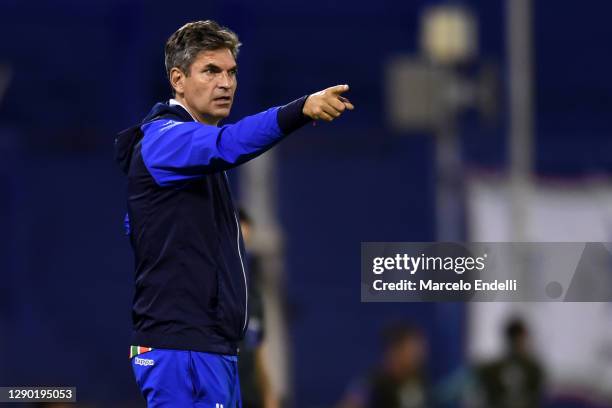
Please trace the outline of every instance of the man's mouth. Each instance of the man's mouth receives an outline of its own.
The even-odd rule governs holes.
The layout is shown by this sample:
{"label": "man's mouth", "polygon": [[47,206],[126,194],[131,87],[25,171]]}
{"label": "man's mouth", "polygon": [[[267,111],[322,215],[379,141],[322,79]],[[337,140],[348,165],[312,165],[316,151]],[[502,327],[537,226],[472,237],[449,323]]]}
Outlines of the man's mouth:
{"label": "man's mouth", "polygon": [[213,99],[214,101],[219,102],[227,103],[231,102],[232,98],[229,96],[221,96]]}

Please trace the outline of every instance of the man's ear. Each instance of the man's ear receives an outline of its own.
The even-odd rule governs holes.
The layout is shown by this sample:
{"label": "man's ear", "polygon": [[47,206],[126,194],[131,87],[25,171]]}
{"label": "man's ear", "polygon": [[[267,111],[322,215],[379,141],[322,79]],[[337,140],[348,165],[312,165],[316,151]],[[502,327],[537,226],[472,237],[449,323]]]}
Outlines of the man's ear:
{"label": "man's ear", "polygon": [[176,94],[183,94],[184,90],[184,82],[185,74],[177,67],[173,67],[170,72],[169,76],[171,85],[174,90]]}

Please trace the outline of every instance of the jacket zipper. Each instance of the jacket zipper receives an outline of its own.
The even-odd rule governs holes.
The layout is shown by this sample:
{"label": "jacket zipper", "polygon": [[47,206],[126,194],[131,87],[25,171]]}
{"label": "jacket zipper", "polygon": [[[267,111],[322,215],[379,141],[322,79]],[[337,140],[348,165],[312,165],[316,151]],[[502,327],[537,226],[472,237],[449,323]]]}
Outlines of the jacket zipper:
{"label": "jacket zipper", "polygon": [[[242,332],[244,332],[246,328],[248,317],[248,291],[246,274],[240,247],[240,225],[234,208],[232,203],[232,211],[236,222],[237,230],[237,248],[241,265],[243,275],[245,292],[245,306],[244,321],[243,325]],[[226,185],[227,190],[231,198],[231,192],[229,186],[229,182],[227,174],[224,170],[223,172],[225,177]]]}
{"label": "jacket zipper", "polygon": [[241,252],[240,247],[240,227],[238,219],[234,210],[234,216],[236,221],[237,229],[237,247],[240,260],[243,274],[244,281],[245,295],[245,311],[244,322],[242,331],[244,332],[246,328],[248,316],[248,296],[247,279]]}

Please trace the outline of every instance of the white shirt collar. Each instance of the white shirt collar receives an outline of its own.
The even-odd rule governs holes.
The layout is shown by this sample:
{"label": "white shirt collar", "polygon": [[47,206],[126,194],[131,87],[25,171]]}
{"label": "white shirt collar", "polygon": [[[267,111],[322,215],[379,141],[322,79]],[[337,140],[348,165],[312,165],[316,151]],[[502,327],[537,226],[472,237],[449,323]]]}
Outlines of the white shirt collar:
{"label": "white shirt collar", "polygon": [[175,99],[173,98],[169,100],[169,105],[172,106],[177,105],[181,107],[187,111],[194,121],[198,122],[198,121],[185,106]]}

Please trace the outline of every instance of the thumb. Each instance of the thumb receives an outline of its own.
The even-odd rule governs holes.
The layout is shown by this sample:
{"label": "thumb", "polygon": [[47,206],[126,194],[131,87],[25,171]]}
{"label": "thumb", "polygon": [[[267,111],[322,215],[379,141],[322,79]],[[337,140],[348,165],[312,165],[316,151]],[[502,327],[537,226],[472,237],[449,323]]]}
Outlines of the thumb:
{"label": "thumb", "polygon": [[326,90],[333,94],[338,95],[339,95],[349,90],[349,86],[345,84],[343,85],[337,85],[329,88]]}

